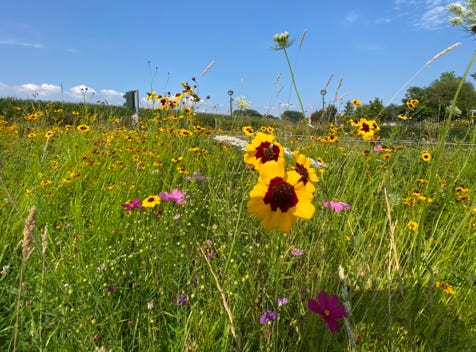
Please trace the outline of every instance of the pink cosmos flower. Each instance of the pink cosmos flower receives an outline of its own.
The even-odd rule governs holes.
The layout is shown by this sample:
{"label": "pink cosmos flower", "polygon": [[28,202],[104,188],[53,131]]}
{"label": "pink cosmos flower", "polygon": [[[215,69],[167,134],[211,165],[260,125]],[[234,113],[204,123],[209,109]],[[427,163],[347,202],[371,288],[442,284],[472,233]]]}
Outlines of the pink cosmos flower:
{"label": "pink cosmos flower", "polygon": [[159,198],[160,197],[162,201],[168,201],[173,202],[180,205],[185,204],[187,199],[189,198],[189,195],[184,192],[183,192],[178,189],[174,189],[170,192],[163,192],[159,194]]}
{"label": "pink cosmos flower", "polygon": [[301,249],[297,248],[293,248],[290,253],[292,257],[293,256],[297,257],[300,256],[301,256],[305,254],[305,251]]}
{"label": "pink cosmos flower", "polygon": [[126,210],[124,211],[129,211],[135,208],[138,209],[143,209],[142,204],[141,206],[142,202],[140,199],[135,199],[133,200],[128,202],[120,205]]}
{"label": "pink cosmos flower", "polygon": [[337,201],[331,200],[333,201],[327,201],[323,203],[323,205],[325,208],[329,208],[329,207],[334,211],[338,213],[346,209],[350,209],[352,207],[348,204],[343,202]]}
{"label": "pink cosmos flower", "polygon": [[333,333],[337,332],[340,328],[340,326],[336,319],[342,318],[348,316],[344,306],[339,304],[339,298],[335,295],[328,296],[325,291],[321,291],[317,296],[317,300],[309,299],[307,305],[308,310],[319,315],[323,318],[329,329]]}

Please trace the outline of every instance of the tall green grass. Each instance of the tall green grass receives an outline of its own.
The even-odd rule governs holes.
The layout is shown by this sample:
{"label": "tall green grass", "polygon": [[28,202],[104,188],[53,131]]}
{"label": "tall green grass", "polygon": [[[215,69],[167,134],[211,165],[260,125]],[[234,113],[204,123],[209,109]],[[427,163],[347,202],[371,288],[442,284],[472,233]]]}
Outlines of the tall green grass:
{"label": "tall green grass", "polygon": [[[146,110],[139,127],[131,126],[126,110],[82,104],[68,108],[58,103],[29,102],[3,99],[0,133],[1,158],[0,237],[0,307],[0,345],[2,350],[33,351],[199,351],[335,351],[353,350],[345,328],[332,335],[320,317],[306,310],[307,301],[322,290],[339,295],[343,286],[337,268],[344,267],[351,309],[349,321],[358,351],[467,351],[476,349],[475,279],[476,267],[475,153],[473,145],[461,144],[445,146],[427,143],[397,144],[408,137],[402,129],[382,151],[373,151],[377,143],[349,140],[344,127],[337,143],[327,143],[315,137],[326,135],[327,126],[312,130],[309,136],[300,133],[306,126],[262,119],[228,121],[226,117],[200,120],[200,116],[179,118]],[[232,134],[246,141],[252,140],[241,133],[242,125],[273,127],[281,144],[324,162],[314,200],[316,211],[311,221],[299,221],[288,234],[264,231],[258,221],[246,213],[247,196],[256,181],[256,173],[243,165],[243,149],[212,139],[215,134]],[[125,211],[121,205],[135,198],[143,199],[178,187],[190,196],[184,205],[162,202],[156,208]],[[34,206],[37,210],[32,252],[26,261],[22,256],[22,235],[28,211]],[[323,207],[323,202],[334,199],[350,203],[351,209],[338,213]],[[280,313],[277,321],[260,325],[259,318],[268,309]],[[476,134],[473,125],[465,125],[464,139],[474,143]],[[40,111],[43,115],[35,120],[25,120],[26,114]],[[419,155],[425,149],[434,157],[427,163]],[[207,178],[207,183],[194,179],[194,171]],[[303,256],[291,256],[291,249],[303,249]],[[75,128],[85,123],[91,130],[82,133]],[[276,299],[286,297],[289,303],[279,307]],[[407,227],[410,220],[419,225],[415,232]],[[179,133],[182,128],[193,133],[188,136]],[[53,131],[54,137],[44,138],[47,131]]]}

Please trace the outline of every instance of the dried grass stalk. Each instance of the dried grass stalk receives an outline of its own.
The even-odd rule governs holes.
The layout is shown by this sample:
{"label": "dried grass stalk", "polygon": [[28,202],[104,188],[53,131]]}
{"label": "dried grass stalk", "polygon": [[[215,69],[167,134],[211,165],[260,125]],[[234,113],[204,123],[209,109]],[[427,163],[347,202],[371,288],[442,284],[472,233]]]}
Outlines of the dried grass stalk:
{"label": "dried grass stalk", "polygon": [[36,222],[36,218],[37,210],[35,206],[31,207],[27,218],[25,222],[23,233],[22,248],[22,254],[23,260],[27,260],[32,250],[32,245],[34,241],[33,232],[35,228]]}
{"label": "dried grass stalk", "polygon": [[201,76],[202,77],[204,77],[207,73],[212,67],[214,65],[214,61],[211,61],[206,68],[202,71]]}
{"label": "dried grass stalk", "polygon": [[459,42],[450,46],[444,50],[440,52],[430,59],[425,65],[429,65],[430,64],[444,55],[456,48],[460,46],[462,44]]}

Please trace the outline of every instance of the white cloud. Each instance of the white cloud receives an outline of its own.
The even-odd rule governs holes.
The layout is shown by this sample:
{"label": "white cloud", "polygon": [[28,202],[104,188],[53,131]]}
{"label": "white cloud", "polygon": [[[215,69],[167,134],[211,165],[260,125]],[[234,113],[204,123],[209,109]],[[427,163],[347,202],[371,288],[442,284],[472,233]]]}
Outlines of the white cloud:
{"label": "white cloud", "polygon": [[424,29],[431,30],[439,28],[443,24],[447,23],[448,17],[447,11],[444,6],[438,6],[427,10],[424,12],[419,23],[418,22],[417,27]]}
{"label": "white cloud", "polygon": [[96,91],[92,88],[85,86],[87,85],[82,84],[73,87],[69,89],[69,95],[74,98],[78,99],[82,99],[86,98],[88,99],[96,94]]}
{"label": "white cloud", "polygon": [[40,96],[40,97],[52,95],[56,94],[61,93],[61,87],[56,85],[48,84],[44,83],[40,85],[29,83],[20,85],[19,90],[26,93],[33,94]]}
{"label": "white cloud", "polygon": [[42,49],[46,47],[40,43],[33,43],[23,42],[12,40],[0,40],[0,45],[19,46],[27,47],[31,47],[37,49]]}
{"label": "white cloud", "polygon": [[346,16],[345,15],[344,22],[348,24],[352,24],[356,22],[360,16],[359,14],[353,11],[351,11]]}
{"label": "white cloud", "polygon": [[112,89],[101,89],[98,93],[95,89],[83,84],[72,87],[64,90],[62,85],[57,85],[45,83],[40,84],[30,83],[14,86],[10,86],[1,82],[0,83],[0,96],[17,98],[22,99],[29,99],[34,98],[42,100],[61,101],[82,102],[84,101],[94,103],[98,101],[105,102],[112,105],[122,105],[124,102],[123,93]]}
{"label": "white cloud", "polygon": [[426,30],[433,30],[438,29],[448,23],[448,14],[446,10],[446,5],[450,3],[453,0],[394,0],[393,4],[397,17],[401,17],[403,16],[408,17],[415,27]]}

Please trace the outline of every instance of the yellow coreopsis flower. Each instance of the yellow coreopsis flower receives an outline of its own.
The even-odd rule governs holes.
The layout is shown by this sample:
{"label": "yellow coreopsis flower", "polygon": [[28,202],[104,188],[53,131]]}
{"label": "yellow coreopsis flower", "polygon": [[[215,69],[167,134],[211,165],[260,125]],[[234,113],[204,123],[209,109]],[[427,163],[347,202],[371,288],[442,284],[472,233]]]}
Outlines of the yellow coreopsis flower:
{"label": "yellow coreopsis flower", "polygon": [[252,126],[243,126],[242,129],[243,133],[247,136],[252,136],[254,135],[254,131]]}
{"label": "yellow coreopsis flower", "polygon": [[365,140],[369,140],[378,139],[378,134],[377,134],[380,129],[378,125],[375,120],[368,120],[364,118],[361,118],[356,125],[352,124],[357,128],[354,131],[354,133],[360,136],[361,136],[361,138]]}
{"label": "yellow coreopsis flower", "polygon": [[407,228],[412,231],[416,231],[418,230],[418,226],[419,226],[417,222],[413,221],[409,221],[407,225]]}
{"label": "yellow coreopsis flower", "polygon": [[244,156],[244,162],[249,165],[252,165],[257,171],[263,165],[271,161],[275,161],[284,166],[284,149],[281,144],[275,141],[275,136],[270,134],[266,134],[261,132],[257,132],[256,136],[250,144],[246,146],[246,152]]}
{"label": "yellow coreopsis flower", "polygon": [[161,199],[160,198],[158,195],[151,195],[143,200],[141,205],[146,208],[152,208],[159,204],[160,204]]}
{"label": "yellow coreopsis flower", "polygon": [[250,193],[250,199],[247,205],[248,212],[254,215],[261,221],[262,225],[265,230],[270,230],[278,228],[283,232],[289,232],[289,231],[298,218],[309,219],[313,216],[316,207],[312,204],[313,194],[301,180],[302,175],[294,170],[285,173],[284,164],[273,160],[261,165],[260,170],[260,175],[257,183]]}
{"label": "yellow coreopsis flower", "polygon": [[424,151],[421,152],[421,159],[426,162],[429,162],[431,159],[431,155],[429,151],[424,150]]}
{"label": "yellow coreopsis flower", "polygon": [[293,169],[295,171],[301,176],[300,180],[307,188],[308,192],[314,192],[316,187],[312,184],[319,181],[319,179],[314,168],[311,167],[312,163],[310,159],[296,151],[293,155],[295,161],[295,165]]}
{"label": "yellow coreopsis flower", "polygon": [[84,132],[88,132],[90,129],[91,128],[87,125],[83,124],[79,125],[78,124],[77,129],[78,131],[84,133]]}

